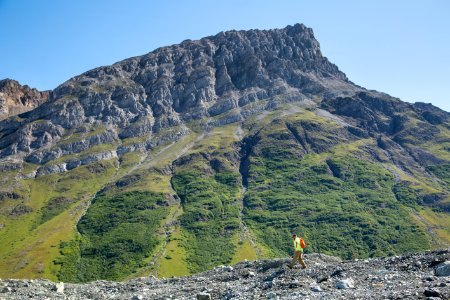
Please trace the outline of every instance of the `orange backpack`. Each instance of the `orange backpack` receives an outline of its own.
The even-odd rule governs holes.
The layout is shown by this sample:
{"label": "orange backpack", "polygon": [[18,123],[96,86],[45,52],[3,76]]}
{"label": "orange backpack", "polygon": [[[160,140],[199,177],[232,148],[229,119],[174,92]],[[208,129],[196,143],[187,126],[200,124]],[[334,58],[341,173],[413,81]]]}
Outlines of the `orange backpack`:
{"label": "orange backpack", "polygon": [[305,241],[301,238],[300,239],[300,245],[303,250],[306,246],[306,245]]}

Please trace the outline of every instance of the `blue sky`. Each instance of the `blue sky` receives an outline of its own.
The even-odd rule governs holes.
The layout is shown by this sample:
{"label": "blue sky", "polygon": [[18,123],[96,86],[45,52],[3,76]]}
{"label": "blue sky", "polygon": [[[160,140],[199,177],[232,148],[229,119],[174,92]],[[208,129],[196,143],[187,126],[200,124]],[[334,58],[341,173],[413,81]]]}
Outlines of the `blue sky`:
{"label": "blue sky", "polygon": [[200,0],[183,1],[167,0],[129,0],[125,1],[107,0],[0,0],[0,78],[10,78],[39,89],[52,89],[72,77],[95,67],[107,65],[126,58],[147,53],[159,47],[181,42],[186,39],[196,39],[230,29],[258,29],[280,28],[297,23],[303,23],[313,29],[324,54],[343,71],[355,83],[370,89],[382,91],[410,102],[420,101],[432,103],[450,112],[450,1],[444,0],[415,1],[391,0],[366,1],[284,0],[232,0],[222,1]]}

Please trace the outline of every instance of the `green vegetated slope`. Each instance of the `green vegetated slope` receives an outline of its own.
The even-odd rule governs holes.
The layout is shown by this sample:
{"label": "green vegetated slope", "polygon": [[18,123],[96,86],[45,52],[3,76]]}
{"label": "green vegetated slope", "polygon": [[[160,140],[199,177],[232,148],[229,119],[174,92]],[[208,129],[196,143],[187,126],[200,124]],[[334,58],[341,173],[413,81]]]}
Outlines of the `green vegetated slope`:
{"label": "green vegetated slope", "polygon": [[193,134],[179,141],[169,145],[164,145],[150,151],[145,159],[117,180],[112,182],[98,192],[84,215],[77,224],[78,237],[67,243],[61,244],[61,256],[55,263],[62,266],[57,278],[61,280],[73,282],[84,282],[98,279],[121,280],[133,275],[146,274],[154,269],[164,253],[168,237],[167,225],[175,220],[169,219],[179,215],[171,213],[180,209],[179,204],[172,191],[170,180],[171,171],[168,165],[192,143]]}
{"label": "green vegetated slope", "polygon": [[[120,280],[133,275],[153,273],[162,276],[184,275],[230,262],[235,252],[236,243],[233,239],[240,226],[241,196],[241,178],[239,172],[239,149],[235,133],[237,124],[216,129],[202,137],[195,139],[189,137],[161,150],[156,156],[152,156],[137,169],[106,188],[95,197],[85,215],[78,224],[80,238],[62,245],[63,257],[57,262],[63,266],[59,275],[60,280],[83,282],[101,278]],[[185,154],[180,157],[180,151]]]}
{"label": "green vegetated slope", "polygon": [[245,219],[261,240],[281,254],[286,253],[291,246],[289,235],[296,232],[306,237],[309,243],[309,251],[338,255],[345,258],[376,256],[427,249],[430,245],[429,239],[423,227],[413,224],[409,211],[408,203],[403,203],[403,195],[396,196],[393,190],[395,184],[394,175],[381,165],[373,160],[363,148],[376,149],[373,139],[358,139],[336,123],[311,117],[310,112],[282,119],[276,119],[253,133],[246,141],[248,166],[245,171],[248,183],[248,191],[245,200]]}
{"label": "green vegetated slope", "polygon": [[232,237],[240,227],[240,205],[239,201],[241,196],[239,167],[239,157],[234,138],[236,127],[229,125],[220,129],[214,130],[187,155],[175,161],[175,171],[172,180],[174,189],[180,198],[184,212],[180,219],[180,225],[184,230],[185,238],[182,244],[186,250],[188,263],[192,272],[198,272],[222,264],[230,263],[235,251],[235,246],[232,242]]}
{"label": "green vegetated slope", "polygon": [[77,240],[62,245],[63,258],[59,261],[63,266],[58,278],[65,281],[90,281],[100,278],[115,280],[123,279],[123,274],[129,274],[144,266],[142,262],[145,257],[150,254],[152,249],[157,245],[158,241],[155,235],[161,221],[167,214],[166,200],[163,194],[153,193],[146,191],[136,192],[120,192],[112,194],[102,193],[96,196],[86,214],[81,219],[77,227],[81,237]]}
{"label": "green vegetated slope", "polygon": [[[15,180],[13,192],[17,195],[16,199],[5,199],[1,204],[0,222],[3,228],[0,232],[0,276],[5,277],[33,278],[38,277],[57,279],[59,268],[53,261],[59,254],[59,245],[61,241],[68,241],[76,236],[75,225],[93,194],[112,177],[116,170],[118,160],[114,159],[76,168],[69,172],[61,174],[54,174],[33,179],[21,180]],[[8,179],[14,179],[16,174],[7,174],[11,177],[3,177],[2,180]]]}
{"label": "green vegetated slope", "polygon": [[[450,242],[449,221],[448,164],[414,158],[408,147],[419,147],[434,157],[448,161],[449,132],[445,125],[440,125],[428,139],[420,139],[414,131],[402,130],[397,137],[380,134],[365,135],[350,129],[346,124],[323,116],[312,110],[287,105],[248,118],[244,121],[216,127],[205,132],[200,122],[190,124],[191,133],[175,142],[162,145],[146,153],[129,153],[120,158],[79,167],[65,173],[49,175],[27,180],[14,180],[14,171],[1,179],[15,185],[14,190],[20,200],[7,198],[1,204],[1,277],[44,277],[72,282],[81,282],[102,279],[118,280],[151,274],[163,277],[185,275],[243,259],[286,256],[291,250],[291,234],[295,232],[304,236],[308,244],[307,252],[320,252],[347,258],[380,256],[448,246]],[[392,141],[397,138],[403,146]]]}

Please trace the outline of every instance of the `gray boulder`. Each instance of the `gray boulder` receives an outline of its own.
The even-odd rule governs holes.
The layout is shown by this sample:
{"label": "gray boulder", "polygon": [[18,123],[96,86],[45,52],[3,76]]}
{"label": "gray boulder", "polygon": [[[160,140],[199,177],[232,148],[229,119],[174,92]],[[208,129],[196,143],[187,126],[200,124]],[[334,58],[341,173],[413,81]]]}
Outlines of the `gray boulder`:
{"label": "gray boulder", "polygon": [[197,300],[211,300],[211,296],[210,294],[205,292],[200,292],[202,293],[198,293],[196,297],[197,297]]}
{"label": "gray boulder", "polygon": [[337,281],[335,285],[337,289],[350,289],[355,287],[355,284],[353,279],[351,278],[347,278],[342,280]]}
{"label": "gray boulder", "polygon": [[435,273],[438,276],[450,276],[450,261],[446,261],[437,266]]}

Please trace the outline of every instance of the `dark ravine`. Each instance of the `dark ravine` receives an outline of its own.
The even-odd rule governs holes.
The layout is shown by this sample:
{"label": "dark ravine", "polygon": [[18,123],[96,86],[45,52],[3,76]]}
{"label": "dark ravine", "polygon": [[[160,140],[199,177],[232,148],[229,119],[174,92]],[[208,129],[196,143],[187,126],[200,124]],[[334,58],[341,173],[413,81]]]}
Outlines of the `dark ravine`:
{"label": "dark ravine", "polygon": [[239,171],[241,175],[243,188],[245,189],[248,187],[249,165],[250,165],[249,158],[254,146],[258,141],[258,133],[255,134],[255,135],[247,137],[240,142],[241,147],[240,148],[240,158]]}
{"label": "dark ravine", "polygon": [[4,300],[23,299],[131,299],[198,299],[202,300],[215,299],[437,299],[448,299],[450,295],[450,249],[437,251],[377,259],[342,261],[338,258],[319,254],[304,255],[308,267],[305,271],[299,268],[289,269],[287,266],[289,259],[265,260],[242,262],[232,266],[220,266],[213,269],[193,276],[165,279],[157,279],[153,276],[139,278],[123,282],[98,281],[85,284],[54,283],[46,280],[0,280],[0,295]]}

